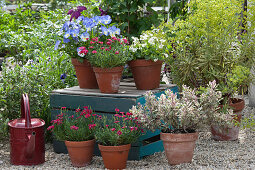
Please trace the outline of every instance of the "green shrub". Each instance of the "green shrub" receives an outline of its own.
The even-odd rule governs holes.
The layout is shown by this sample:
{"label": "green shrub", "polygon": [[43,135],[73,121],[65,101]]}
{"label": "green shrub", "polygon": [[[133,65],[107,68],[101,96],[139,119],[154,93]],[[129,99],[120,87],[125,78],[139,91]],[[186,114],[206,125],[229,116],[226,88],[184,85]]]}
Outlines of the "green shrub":
{"label": "green shrub", "polygon": [[0,78],[0,115],[2,115],[4,119],[14,119],[20,117],[20,101],[22,93],[28,93],[30,102],[30,106],[31,116],[41,118],[46,121],[46,126],[49,125],[50,119],[50,115],[49,95],[52,90],[77,85],[76,79],[74,75],[75,73],[72,65],[69,58],[65,55],[60,55],[53,51],[46,52],[41,52],[38,57],[34,60],[29,60],[24,66],[20,66],[17,62],[13,69],[8,67],[4,63],[2,74]]}

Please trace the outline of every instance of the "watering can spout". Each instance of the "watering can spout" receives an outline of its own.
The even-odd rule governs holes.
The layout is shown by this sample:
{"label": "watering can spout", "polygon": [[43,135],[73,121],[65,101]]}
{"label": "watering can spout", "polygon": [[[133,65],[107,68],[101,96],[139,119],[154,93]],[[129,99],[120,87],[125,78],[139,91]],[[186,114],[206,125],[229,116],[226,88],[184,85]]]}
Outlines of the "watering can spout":
{"label": "watering can spout", "polygon": [[27,141],[26,154],[27,159],[28,158],[32,158],[33,156],[33,155],[35,148],[35,132],[30,133],[32,134],[27,134],[28,142]]}

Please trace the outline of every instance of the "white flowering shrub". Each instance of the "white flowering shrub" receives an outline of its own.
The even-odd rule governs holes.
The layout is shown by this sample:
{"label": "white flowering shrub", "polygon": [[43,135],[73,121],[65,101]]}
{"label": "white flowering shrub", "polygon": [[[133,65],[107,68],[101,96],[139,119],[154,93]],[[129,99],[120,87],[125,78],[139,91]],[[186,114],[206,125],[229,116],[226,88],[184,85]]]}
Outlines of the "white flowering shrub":
{"label": "white flowering shrub", "polygon": [[151,91],[148,91],[145,96],[146,101],[145,105],[133,106],[130,112],[132,112],[134,117],[138,117],[138,119],[142,124],[145,128],[153,131],[157,129],[161,128],[163,132],[183,133],[187,133],[194,132],[199,128],[203,127],[207,125],[215,124],[224,125],[231,125],[233,111],[230,109],[224,109],[224,112],[219,106],[222,96],[221,92],[216,91],[216,81],[208,83],[208,87],[201,90],[192,89],[184,85],[182,93],[182,97],[180,98],[170,90],[166,90],[164,94],[159,97],[154,96]]}
{"label": "white flowering shrub", "polygon": [[143,59],[156,61],[159,60],[163,60],[168,56],[166,50],[166,40],[165,33],[162,29],[156,28],[154,28],[154,29],[146,31],[141,34],[139,38],[135,37],[132,37],[133,43],[129,46],[130,56],[130,60]]}

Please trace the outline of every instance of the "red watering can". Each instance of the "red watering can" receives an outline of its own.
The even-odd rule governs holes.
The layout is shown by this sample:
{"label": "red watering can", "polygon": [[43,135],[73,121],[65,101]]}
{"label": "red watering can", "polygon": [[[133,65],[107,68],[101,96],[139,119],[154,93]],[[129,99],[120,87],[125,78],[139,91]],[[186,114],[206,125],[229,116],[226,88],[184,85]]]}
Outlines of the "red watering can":
{"label": "red watering can", "polygon": [[10,158],[11,164],[18,165],[34,165],[41,164],[45,162],[45,154],[44,131],[44,127],[45,123],[43,119],[33,118],[31,120],[30,112],[29,99],[27,94],[23,94],[21,100],[21,118],[9,121],[8,124],[10,128]]}

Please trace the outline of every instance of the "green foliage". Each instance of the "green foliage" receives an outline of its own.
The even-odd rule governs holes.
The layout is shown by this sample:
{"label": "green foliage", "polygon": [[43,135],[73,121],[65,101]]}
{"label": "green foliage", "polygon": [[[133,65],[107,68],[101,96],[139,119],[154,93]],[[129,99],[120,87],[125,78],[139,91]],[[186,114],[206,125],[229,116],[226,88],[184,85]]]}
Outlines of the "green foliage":
{"label": "green foliage", "polygon": [[[43,119],[46,121],[46,125],[48,125],[50,121],[50,114],[49,95],[52,90],[60,88],[64,88],[68,86],[72,86],[77,85],[76,79],[73,75],[75,74],[71,63],[66,55],[60,55],[51,51],[46,52],[40,52],[39,57],[33,60],[29,60],[25,65],[21,66],[17,63],[14,63],[14,67],[10,68],[4,63],[2,74],[0,78],[0,115],[2,115],[4,119],[14,119],[20,117],[20,99],[22,94],[26,92],[29,96],[30,102],[31,117],[38,117]],[[61,80],[60,77],[65,73],[66,78]]]}
{"label": "green foliage", "polygon": [[[167,26],[171,35],[168,42],[173,46],[172,51],[173,57],[169,58],[169,62],[173,76],[174,82],[180,85],[185,84],[194,87],[205,86],[209,81],[216,80],[225,93],[224,95],[228,96],[233,94],[232,88],[236,89],[242,85],[247,85],[250,81],[244,81],[244,76],[250,78],[249,71],[254,61],[254,42],[247,37],[253,37],[251,29],[247,27],[250,31],[246,34],[240,35],[241,26],[240,25],[240,14],[243,9],[241,0],[228,0],[224,1],[218,0],[214,1],[206,0],[200,0],[196,1],[192,1],[188,4],[188,8],[191,8],[186,20],[178,20],[174,26],[168,25]],[[243,75],[233,75],[239,72],[234,69],[247,72]],[[229,79],[233,77],[241,79],[234,82]]]}
{"label": "green foliage", "polygon": [[142,129],[140,129],[140,126],[136,120],[131,118],[131,113],[125,113],[127,114],[122,113],[122,115],[118,114],[115,114],[113,118],[111,119],[104,117],[102,118],[101,122],[101,126],[95,133],[95,137],[97,142],[102,145],[109,146],[116,146],[134,143],[138,139],[141,134]]}
{"label": "green foliage", "polygon": [[2,116],[2,114],[0,114],[0,139],[5,136],[7,136],[8,130],[8,125],[7,125],[9,121],[8,117],[7,119]]}
{"label": "green foliage", "polygon": [[[151,25],[158,26],[160,22],[158,18],[158,13],[151,8],[153,0],[122,0],[118,1],[114,0],[103,0],[101,6],[102,5],[104,10],[109,10],[107,11],[108,15],[109,15],[113,17],[113,22],[118,23],[121,30],[124,34],[124,36],[129,37],[133,36],[137,37],[138,36],[144,31],[149,29],[153,26]],[[145,9],[149,13],[144,15],[144,10]],[[146,6],[144,5],[147,4]]]}
{"label": "green foliage", "polygon": [[241,126],[243,128],[249,128],[253,130],[255,130],[255,115],[251,115],[250,117],[244,118],[242,119]]}
{"label": "green foliage", "polygon": [[61,109],[61,114],[57,115],[57,119],[53,120],[52,121],[52,125],[47,128],[47,130],[52,131],[55,136],[57,140],[64,141],[85,141],[94,139],[94,133],[98,125],[97,124],[98,116],[95,114],[93,114],[92,110],[87,107],[84,107],[82,111],[81,109],[76,109],[76,113],[74,115],[68,116],[65,112],[67,111],[66,110],[63,106]]}

